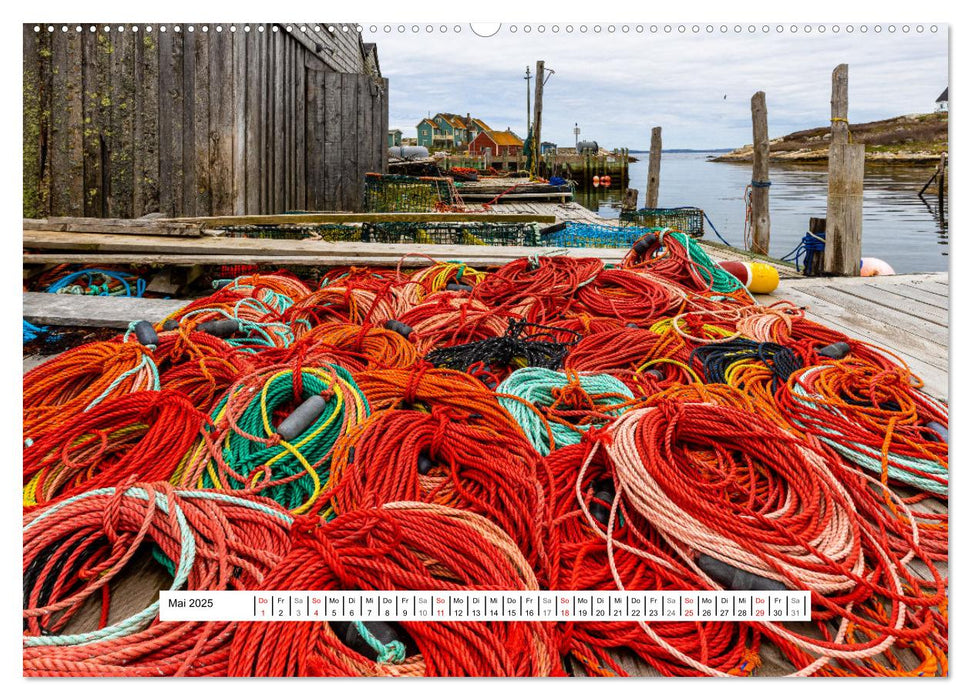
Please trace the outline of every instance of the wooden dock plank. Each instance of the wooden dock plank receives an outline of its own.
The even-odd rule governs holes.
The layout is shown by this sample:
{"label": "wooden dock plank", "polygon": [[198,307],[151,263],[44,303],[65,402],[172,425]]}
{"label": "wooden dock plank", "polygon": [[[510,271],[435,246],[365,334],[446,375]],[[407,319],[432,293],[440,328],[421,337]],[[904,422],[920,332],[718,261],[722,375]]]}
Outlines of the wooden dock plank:
{"label": "wooden dock plank", "polygon": [[927,304],[911,296],[901,296],[879,286],[862,285],[839,288],[843,293],[881,305],[893,311],[931,322],[944,328],[948,328],[948,313],[937,306]]}
{"label": "wooden dock plank", "polygon": [[866,285],[870,287],[884,290],[892,294],[898,295],[904,298],[918,300],[930,306],[949,311],[949,298],[941,296],[926,289],[924,285],[920,285],[916,283],[902,283],[893,285]]}
{"label": "wooden dock plank", "polygon": [[45,325],[87,327],[127,328],[131,320],[144,320],[157,323],[187,304],[188,300],[153,299],[121,297],[24,292],[23,297],[23,317],[31,322]]}
{"label": "wooden dock plank", "polygon": [[946,346],[948,341],[947,329],[936,324],[848,293],[839,287],[819,285],[820,286],[800,290],[805,294],[831,303],[862,316],[878,319],[904,333],[916,334],[939,345]]}

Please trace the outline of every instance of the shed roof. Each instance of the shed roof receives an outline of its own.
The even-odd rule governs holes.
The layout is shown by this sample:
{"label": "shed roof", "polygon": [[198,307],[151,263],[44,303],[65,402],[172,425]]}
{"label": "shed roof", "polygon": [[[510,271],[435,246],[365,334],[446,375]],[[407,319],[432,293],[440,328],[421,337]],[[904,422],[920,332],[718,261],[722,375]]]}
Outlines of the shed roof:
{"label": "shed roof", "polygon": [[945,89],[937,99],[936,101],[937,103],[944,102],[948,101],[948,88],[946,87]]}
{"label": "shed roof", "polygon": [[488,133],[490,137],[497,145],[514,146],[522,146],[523,142],[516,134],[510,131],[501,131],[489,130]]}

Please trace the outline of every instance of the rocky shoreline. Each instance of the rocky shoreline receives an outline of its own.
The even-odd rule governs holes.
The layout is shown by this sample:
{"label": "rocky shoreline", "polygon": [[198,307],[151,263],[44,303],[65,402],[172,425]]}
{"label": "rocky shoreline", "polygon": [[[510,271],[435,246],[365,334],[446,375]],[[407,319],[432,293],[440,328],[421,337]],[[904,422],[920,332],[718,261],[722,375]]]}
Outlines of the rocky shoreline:
{"label": "rocky shoreline", "polygon": [[[918,115],[908,115],[886,120],[849,125],[853,140],[866,146],[865,158],[868,163],[893,165],[897,164],[916,165],[939,162],[941,152],[947,151],[948,135],[948,114],[943,112]],[[770,141],[770,161],[796,163],[825,163],[828,157],[830,131],[827,126],[814,129],[797,132]],[[712,157],[713,162],[751,163],[753,146],[749,144],[730,152]]]}

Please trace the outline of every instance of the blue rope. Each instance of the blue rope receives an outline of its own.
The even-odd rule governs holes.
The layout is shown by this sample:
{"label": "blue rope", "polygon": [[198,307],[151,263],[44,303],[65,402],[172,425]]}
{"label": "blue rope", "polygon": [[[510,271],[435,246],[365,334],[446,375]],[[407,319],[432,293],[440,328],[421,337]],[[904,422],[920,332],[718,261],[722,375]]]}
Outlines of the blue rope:
{"label": "blue rope", "polygon": [[725,244],[731,247],[733,247],[719,232],[710,218],[704,210],[702,210],[702,214],[704,215],[705,219],[717,237]]}
{"label": "blue rope", "polygon": [[[801,270],[806,275],[812,268],[816,254],[822,254],[825,249],[825,234],[815,234],[807,232],[797,246],[785,256],[781,258],[784,261],[790,261],[795,263],[797,270]],[[800,267],[800,261],[803,263]]]}
{"label": "blue rope", "polygon": [[[142,297],[145,292],[147,285],[146,281],[139,277],[134,277],[135,289],[133,295],[131,285],[128,280],[134,276],[114,271],[98,269],[86,269],[65,276],[53,284],[47,289],[47,293],[61,293],[76,281],[87,276],[91,288],[98,290],[98,295],[105,296],[109,295],[108,289],[110,280],[116,280],[124,286],[126,296]],[[99,286],[93,282],[96,275],[101,276],[105,283]],[[72,291],[68,293],[79,293]]]}
{"label": "blue rope", "polygon": [[751,184],[752,187],[761,188],[766,188],[771,187],[772,184],[771,181],[761,181],[752,179]]}
{"label": "blue rope", "polygon": [[32,324],[24,319],[23,322],[23,344],[34,340],[49,332],[48,327],[38,326]]}

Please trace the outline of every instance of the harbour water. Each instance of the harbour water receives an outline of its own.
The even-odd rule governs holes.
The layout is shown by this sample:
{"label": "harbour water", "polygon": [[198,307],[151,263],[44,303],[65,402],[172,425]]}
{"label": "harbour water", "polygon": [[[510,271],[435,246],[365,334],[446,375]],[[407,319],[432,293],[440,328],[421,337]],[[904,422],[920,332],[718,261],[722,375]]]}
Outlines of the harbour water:
{"label": "harbour water", "polygon": [[[934,166],[876,166],[868,164],[865,172],[863,215],[863,256],[885,259],[899,274],[948,270],[947,206],[942,219],[938,214],[936,194],[918,197],[917,193],[933,172]],[[695,206],[704,210],[720,234],[732,245],[742,247],[745,216],[744,192],[751,179],[751,164],[713,163],[708,153],[663,153],[659,192],[659,207]],[[772,162],[770,198],[771,234],[770,255],[781,258],[796,247],[807,230],[809,217],[826,217],[827,174],[825,165],[782,165]],[[615,188],[577,191],[577,201],[607,218],[619,218],[622,190]],[[638,161],[630,164],[630,186],[639,190],[639,206],[644,207],[648,154],[636,154]],[[705,239],[718,241],[710,225],[705,223]]]}

